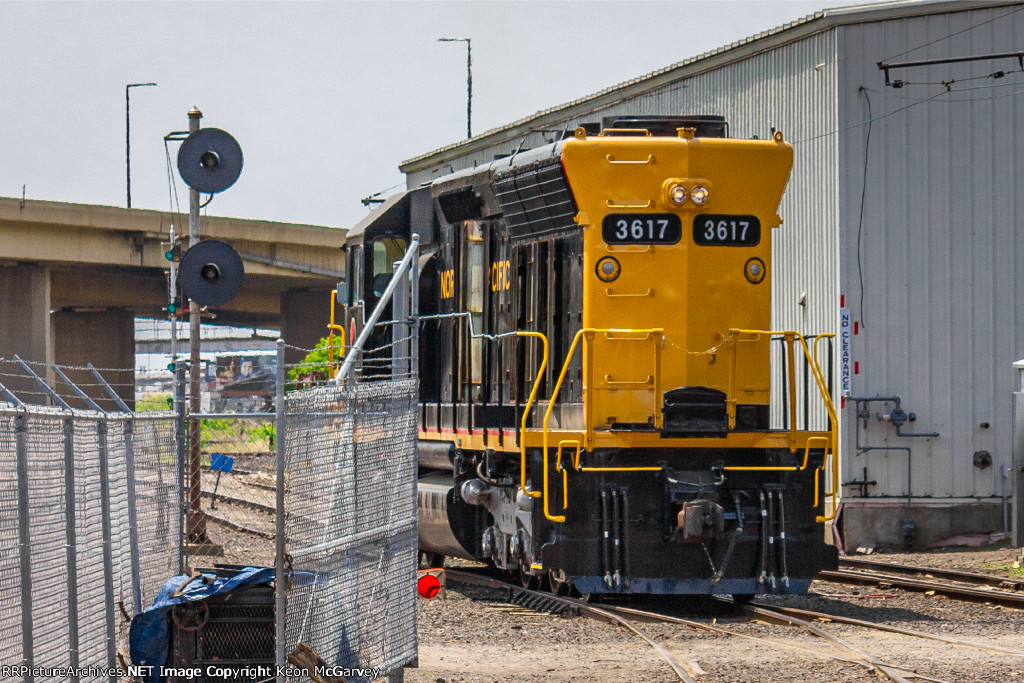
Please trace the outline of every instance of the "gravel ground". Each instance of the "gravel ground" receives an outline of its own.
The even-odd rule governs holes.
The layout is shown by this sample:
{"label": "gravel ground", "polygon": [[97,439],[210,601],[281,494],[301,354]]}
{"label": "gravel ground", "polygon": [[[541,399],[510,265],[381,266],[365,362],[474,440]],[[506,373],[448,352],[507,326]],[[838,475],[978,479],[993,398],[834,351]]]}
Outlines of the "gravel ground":
{"label": "gravel ground", "polygon": [[[213,543],[222,546],[224,555],[190,555],[186,563],[191,567],[211,567],[215,564],[230,564],[272,567],[274,563],[275,541],[244,533],[233,531],[211,522],[207,526],[207,534]],[[218,505],[218,511],[227,506]],[[207,500],[203,502],[206,510]]]}
{"label": "gravel ground", "polygon": [[[527,682],[606,683],[625,681],[676,681],[675,675],[652,647],[624,629],[580,616],[551,616],[508,604],[508,592],[451,583],[446,600],[419,601],[419,668],[405,671],[409,683]],[[701,683],[734,683],[834,681],[880,681],[878,675],[861,666],[828,658],[826,653],[852,658],[850,653],[807,632],[750,618],[728,606],[705,598],[658,598],[618,603],[663,612],[728,629],[736,633],[773,639],[773,643],[694,630],[682,625],[642,623],[637,626],[671,652],[680,663],[692,667]],[[906,591],[815,581],[808,596],[766,597],[761,602],[845,616],[1015,650],[1024,650],[1024,611],[958,601]],[[885,661],[942,681],[997,682],[1024,681],[1024,658],[831,622],[818,626]],[[991,548],[947,549],[916,553],[874,553],[870,559],[933,567],[953,568],[1020,577],[1022,572],[1011,565],[1020,558],[1020,549]],[[217,562],[271,565],[273,542],[210,524],[211,539],[225,546],[224,557],[191,557],[189,563],[205,567]],[[793,643],[819,651],[822,656],[785,646]]]}
{"label": "gravel ground", "polygon": [[[582,617],[550,617],[507,604],[507,592],[452,583],[447,599],[419,602],[420,668],[406,670],[406,680],[412,683],[436,683],[550,681],[673,681],[678,679],[651,647],[624,629]],[[784,646],[786,642],[845,657],[853,656],[841,648],[799,629],[752,620],[730,607],[700,599],[658,599],[631,602],[638,607],[662,611],[748,635],[772,638],[772,643],[711,633],[668,624],[638,624],[639,628],[671,651],[677,660],[707,673],[696,677],[702,682],[837,681],[878,681],[878,675],[863,667]],[[882,590],[817,581],[808,596],[765,598],[764,602],[850,617],[1015,650],[1024,650],[1024,611],[963,602],[893,589]],[[832,622],[818,626],[885,661],[943,681],[1024,681],[1024,658]],[[876,556],[881,559],[925,566],[938,566],[997,572],[1011,571],[1016,550],[982,549]]]}

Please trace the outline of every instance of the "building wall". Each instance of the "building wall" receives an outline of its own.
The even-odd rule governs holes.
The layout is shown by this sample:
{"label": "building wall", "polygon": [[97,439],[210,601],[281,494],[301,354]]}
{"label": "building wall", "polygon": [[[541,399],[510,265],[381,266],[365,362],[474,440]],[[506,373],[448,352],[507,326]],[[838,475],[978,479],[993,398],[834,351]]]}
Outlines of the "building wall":
{"label": "building wall", "polygon": [[[913,447],[912,496],[945,503],[1003,495],[1002,469],[1011,458],[1011,395],[1016,385],[1012,362],[1024,356],[1024,277],[1017,264],[1024,262],[1024,154],[1024,74],[1016,73],[999,80],[984,77],[998,69],[1017,70],[1016,60],[985,61],[892,71],[892,78],[931,84],[956,79],[949,94],[941,84],[887,88],[876,61],[916,60],[1020,50],[1024,26],[1023,6],[1009,6],[838,27],[840,132],[841,287],[860,329],[851,346],[860,371],[853,379],[854,395],[900,395],[905,409],[918,415],[905,431],[939,431],[935,439],[897,438],[892,425],[871,419],[861,441],[871,444]],[[860,479],[866,465],[868,478],[878,480],[869,496],[898,497],[907,495],[907,459],[901,451],[855,454],[851,406],[845,408],[844,479]],[[980,449],[991,453],[994,465],[984,470],[972,465],[972,455]],[[847,488],[847,503],[856,505],[856,489]],[[886,412],[890,406],[872,404],[872,412]]]}

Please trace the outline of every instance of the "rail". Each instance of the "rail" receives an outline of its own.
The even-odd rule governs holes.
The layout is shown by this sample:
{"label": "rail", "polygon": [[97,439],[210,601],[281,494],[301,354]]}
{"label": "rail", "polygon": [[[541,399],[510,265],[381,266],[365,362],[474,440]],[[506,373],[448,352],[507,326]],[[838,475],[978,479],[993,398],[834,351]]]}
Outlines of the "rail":
{"label": "rail", "polygon": [[[832,333],[815,335],[810,348],[803,334],[792,330],[780,331],[734,329],[730,330],[726,342],[730,350],[728,389],[726,400],[728,425],[731,430],[736,426],[736,343],[758,341],[762,335],[781,336],[787,347],[789,381],[787,395],[790,416],[796,414],[795,342],[799,341],[830,420],[829,436],[811,436],[805,441],[802,461],[799,465],[777,466],[726,466],[723,470],[763,472],[805,471],[810,463],[810,450],[819,448],[824,452],[821,464],[815,469],[814,508],[821,502],[820,480],[822,472],[829,468],[832,476],[826,478],[824,496],[832,501],[831,512],[826,516],[820,515],[815,518],[819,523],[833,520],[837,512],[836,496],[839,489],[839,475],[835,449],[838,438],[838,419],[828,386],[818,362],[818,343],[823,338],[835,337]],[[610,340],[625,341],[664,341],[664,331],[660,328],[644,329],[582,328],[574,336],[549,399],[542,426],[542,486],[540,492],[526,490],[526,452],[524,439],[520,447],[520,489],[529,496],[542,499],[544,516],[549,521],[564,523],[565,515],[555,515],[550,511],[549,451],[550,419],[563,382],[581,339],[584,343],[585,354],[593,352],[592,338],[601,332]],[[584,415],[585,427],[584,439],[564,439],[559,441],[555,454],[556,469],[562,478],[563,510],[567,509],[568,491],[568,468],[563,465],[563,448],[576,447],[570,460],[572,468],[578,472],[645,472],[660,471],[661,467],[651,466],[625,467],[581,467],[581,453],[593,439],[592,423]],[[655,343],[655,370],[643,381],[629,382],[606,380],[608,384],[631,385],[650,388],[653,392],[654,428],[659,429],[663,423],[660,400],[661,344]],[[547,365],[547,341],[544,337],[544,360],[523,414],[522,429],[525,433],[528,415],[535,401],[542,374]],[[594,380],[592,359],[587,355],[587,381],[585,387],[589,400],[597,389]],[[796,453],[798,444],[796,420],[792,419],[788,428],[791,453]],[[541,333],[517,332],[525,336],[537,336]],[[644,336],[629,338],[615,335],[638,335]]]}
{"label": "rail", "polygon": [[[529,397],[523,413],[521,425],[521,433],[525,434],[527,420],[534,402],[548,362],[548,341],[544,333],[528,331],[517,331],[515,336],[528,337],[535,337],[541,339],[543,351],[542,361],[540,365]],[[542,496],[541,492],[529,491],[525,488],[526,476],[526,455],[525,438],[520,438],[521,473],[520,480],[520,490],[528,496],[535,498]]]}
{"label": "rail", "polygon": [[[736,344],[742,342],[759,341],[762,335],[782,337],[785,341],[789,379],[787,395],[790,413],[794,418],[790,420],[789,431],[790,452],[795,453],[797,449],[795,356],[795,341],[799,341],[830,420],[830,437],[811,437],[807,440],[803,462],[800,466],[725,466],[724,471],[804,471],[808,465],[811,442],[824,441],[822,465],[815,469],[815,508],[819,501],[819,477],[827,463],[831,461],[831,491],[826,486],[825,497],[832,499],[832,512],[827,516],[817,516],[816,521],[820,523],[834,519],[838,509],[835,498],[839,487],[839,475],[835,449],[838,438],[838,420],[828,387],[817,359],[817,351],[819,339],[833,337],[832,333],[815,335],[812,350],[808,347],[805,337],[798,332],[790,330],[776,331],[739,329],[730,329],[726,342],[731,350],[726,404],[729,429],[735,428],[736,418]],[[741,339],[740,335],[750,335],[750,339]]]}
{"label": "rail", "polygon": [[333,368],[334,358],[334,351],[335,347],[334,340],[335,331],[338,332],[341,338],[340,348],[343,356],[346,339],[346,334],[344,326],[336,324],[335,312],[338,290],[334,289],[331,293],[330,308],[330,321],[328,325],[329,334],[328,337],[328,350],[329,362]]}
{"label": "rail", "polygon": [[[644,342],[663,339],[663,328],[643,329],[588,328],[582,328],[576,334],[567,354],[549,400],[542,427],[542,489],[543,509],[546,520],[562,523],[566,520],[564,515],[552,515],[549,508],[548,442],[550,418],[559,392],[580,340],[584,338],[584,346],[592,350],[592,346],[586,341],[598,333],[605,334],[607,338],[619,341],[637,341]],[[628,382],[650,387],[653,392],[654,418],[655,428],[661,428],[661,405],[658,399],[660,392],[660,343],[655,343],[655,371],[645,382]],[[606,472],[645,471],[660,471],[660,467],[617,467],[599,469]],[[588,374],[587,391],[596,391],[592,376],[593,364],[588,358]],[[567,492],[567,473],[561,465],[560,446],[557,467],[563,477],[563,490]],[[586,442],[591,441],[591,424],[586,418]],[[638,338],[624,338],[611,336],[622,334],[640,334],[645,336]],[[579,449],[577,449],[576,466],[579,461]],[[525,478],[525,454],[523,474]],[[566,502],[563,498],[563,510]],[[562,444],[571,442],[563,440]]]}

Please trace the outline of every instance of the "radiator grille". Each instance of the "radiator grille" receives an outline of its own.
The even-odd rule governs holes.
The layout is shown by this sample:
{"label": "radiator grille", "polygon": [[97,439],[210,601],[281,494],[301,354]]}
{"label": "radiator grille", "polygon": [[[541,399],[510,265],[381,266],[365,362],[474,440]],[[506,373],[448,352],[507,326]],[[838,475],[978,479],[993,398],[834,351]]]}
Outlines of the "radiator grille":
{"label": "radiator grille", "polygon": [[575,227],[574,218],[577,208],[560,160],[559,156],[517,168],[494,179],[493,187],[497,201],[502,210],[506,223],[513,236],[531,236]]}

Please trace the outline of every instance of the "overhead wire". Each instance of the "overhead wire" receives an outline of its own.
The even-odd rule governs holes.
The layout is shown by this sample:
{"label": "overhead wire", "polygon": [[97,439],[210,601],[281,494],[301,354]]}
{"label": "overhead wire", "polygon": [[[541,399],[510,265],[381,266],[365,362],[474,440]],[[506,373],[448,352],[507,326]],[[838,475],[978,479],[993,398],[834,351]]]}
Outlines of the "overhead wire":
{"label": "overhead wire", "polygon": [[173,168],[169,152],[168,140],[166,138],[164,141],[167,173],[168,177],[169,203],[169,207],[170,213],[175,214],[180,218],[182,214],[179,203],[176,183],[174,179]]}
{"label": "overhead wire", "polygon": [[[960,92],[960,89],[952,91],[945,90],[925,99],[913,101],[912,103],[889,112],[845,127],[830,131],[792,142],[793,145],[801,144],[843,133],[853,129],[858,128],[889,117],[923,103],[928,102],[951,92]],[[864,86],[860,87],[865,91],[872,90]]]}
{"label": "overhead wire", "polygon": [[859,302],[860,324],[867,330],[865,322],[866,316],[864,306],[864,286],[862,256],[862,239],[864,220],[864,215],[870,142],[872,129],[871,121],[873,120],[870,99],[867,88],[861,86],[860,90],[864,95],[867,103],[868,115],[868,125],[865,142],[861,199],[857,237],[857,261],[860,295]]}
{"label": "overhead wire", "polygon": [[983,21],[947,35],[940,37],[916,47],[911,48],[882,60],[884,63],[894,59],[923,48],[948,39],[988,24],[1005,18],[1024,10],[1024,5],[1018,8],[993,18]]}

